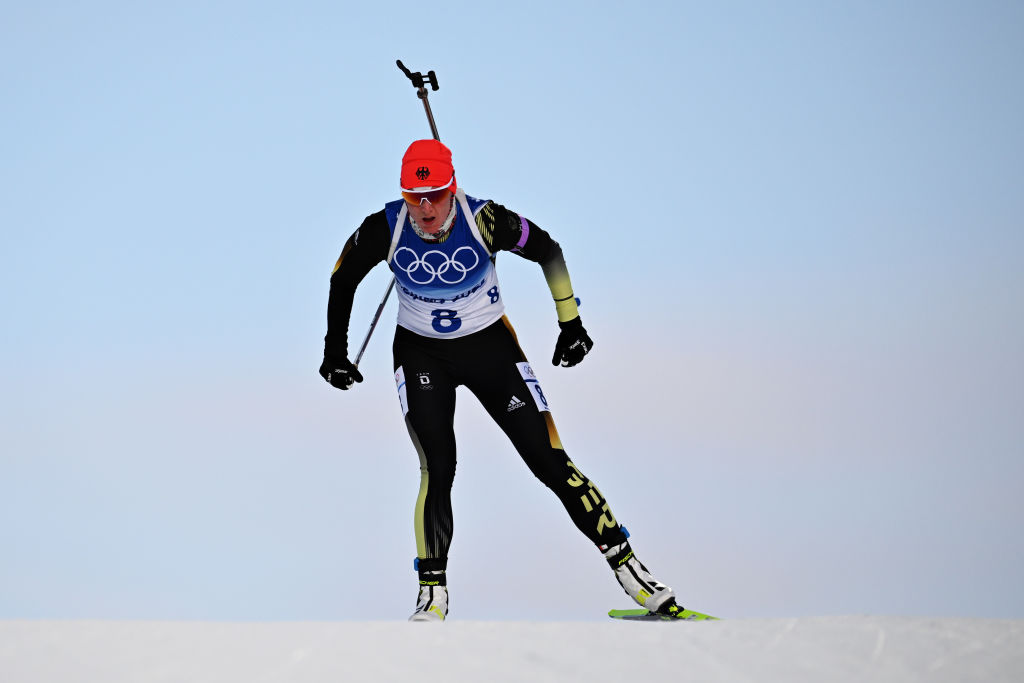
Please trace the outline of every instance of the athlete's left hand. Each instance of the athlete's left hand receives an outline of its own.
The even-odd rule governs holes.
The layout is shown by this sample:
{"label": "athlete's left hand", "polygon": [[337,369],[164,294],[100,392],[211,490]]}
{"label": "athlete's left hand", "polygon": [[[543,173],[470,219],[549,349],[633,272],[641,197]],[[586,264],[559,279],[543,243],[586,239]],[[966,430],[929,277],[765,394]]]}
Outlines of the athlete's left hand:
{"label": "athlete's left hand", "polygon": [[582,324],[581,317],[577,317],[567,322],[558,322],[561,330],[556,343],[552,364],[556,366],[560,364],[565,367],[572,367],[581,362],[586,354],[593,348],[594,344]]}

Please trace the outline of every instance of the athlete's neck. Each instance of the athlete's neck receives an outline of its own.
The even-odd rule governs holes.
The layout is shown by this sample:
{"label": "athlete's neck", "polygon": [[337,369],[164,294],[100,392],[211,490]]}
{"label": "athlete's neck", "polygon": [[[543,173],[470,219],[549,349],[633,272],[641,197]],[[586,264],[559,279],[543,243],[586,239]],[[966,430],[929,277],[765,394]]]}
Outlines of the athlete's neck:
{"label": "athlete's neck", "polygon": [[446,238],[447,234],[454,222],[457,210],[456,206],[456,202],[453,196],[451,204],[451,210],[439,229],[433,233],[428,233],[421,228],[411,214],[409,215],[410,223],[415,233],[423,240],[429,242],[439,242]]}

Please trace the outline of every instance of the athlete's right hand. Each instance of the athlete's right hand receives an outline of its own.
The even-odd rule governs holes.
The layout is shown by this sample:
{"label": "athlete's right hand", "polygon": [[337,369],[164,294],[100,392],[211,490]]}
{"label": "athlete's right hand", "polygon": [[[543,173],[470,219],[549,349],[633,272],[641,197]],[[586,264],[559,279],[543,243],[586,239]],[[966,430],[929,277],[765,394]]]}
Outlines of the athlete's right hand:
{"label": "athlete's right hand", "polygon": [[354,382],[363,382],[363,377],[355,365],[346,358],[325,355],[323,362],[319,369],[319,374],[329,383],[336,388],[343,390],[349,389]]}

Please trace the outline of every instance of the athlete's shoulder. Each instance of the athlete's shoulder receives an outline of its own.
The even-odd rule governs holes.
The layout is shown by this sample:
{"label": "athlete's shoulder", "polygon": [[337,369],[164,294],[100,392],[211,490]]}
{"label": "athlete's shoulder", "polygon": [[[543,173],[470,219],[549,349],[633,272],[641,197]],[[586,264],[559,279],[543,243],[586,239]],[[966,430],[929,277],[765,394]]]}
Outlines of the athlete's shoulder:
{"label": "athlete's shoulder", "polygon": [[467,194],[465,197],[472,213],[473,213],[474,217],[478,216],[481,210],[482,210],[488,205],[492,203],[490,199],[480,199]]}
{"label": "athlete's shoulder", "polygon": [[390,226],[394,226],[397,221],[399,214],[405,203],[404,199],[400,199],[385,203],[384,209],[380,213],[384,218],[386,223]]}
{"label": "athlete's shoulder", "polygon": [[347,278],[353,288],[373,265],[385,259],[390,239],[385,212],[381,210],[367,216],[360,225],[349,237],[345,244],[332,272],[332,283],[335,278]]}
{"label": "athlete's shoulder", "polygon": [[522,225],[519,215],[496,202],[490,200],[476,215],[476,223],[485,239],[494,251],[511,249],[516,245],[521,235]]}
{"label": "athlete's shoulder", "polygon": [[373,233],[382,232],[386,234],[388,231],[388,222],[385,210],[381,210],[368,215],[365,218],[356,233]]}
{"label": "athlete's shoulder", "polygon": [[383,249],[385,253],[390,241],[390,230],[385,210],[381,210],[367,216],[360,226],[350,238],[351,246],[371,253],[375,256]]}

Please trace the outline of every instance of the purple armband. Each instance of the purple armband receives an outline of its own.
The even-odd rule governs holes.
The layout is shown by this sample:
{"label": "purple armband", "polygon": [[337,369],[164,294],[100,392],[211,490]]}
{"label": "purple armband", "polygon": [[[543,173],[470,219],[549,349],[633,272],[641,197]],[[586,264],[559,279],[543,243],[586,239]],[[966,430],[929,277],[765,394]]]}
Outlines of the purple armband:
{"label": "purple armband", "polygon": [[520,215],[521,229],[521,236],[517,244],[511,251],[521,253],[521,249],[526,243],[528,239],[530,231],[528,221]]}

